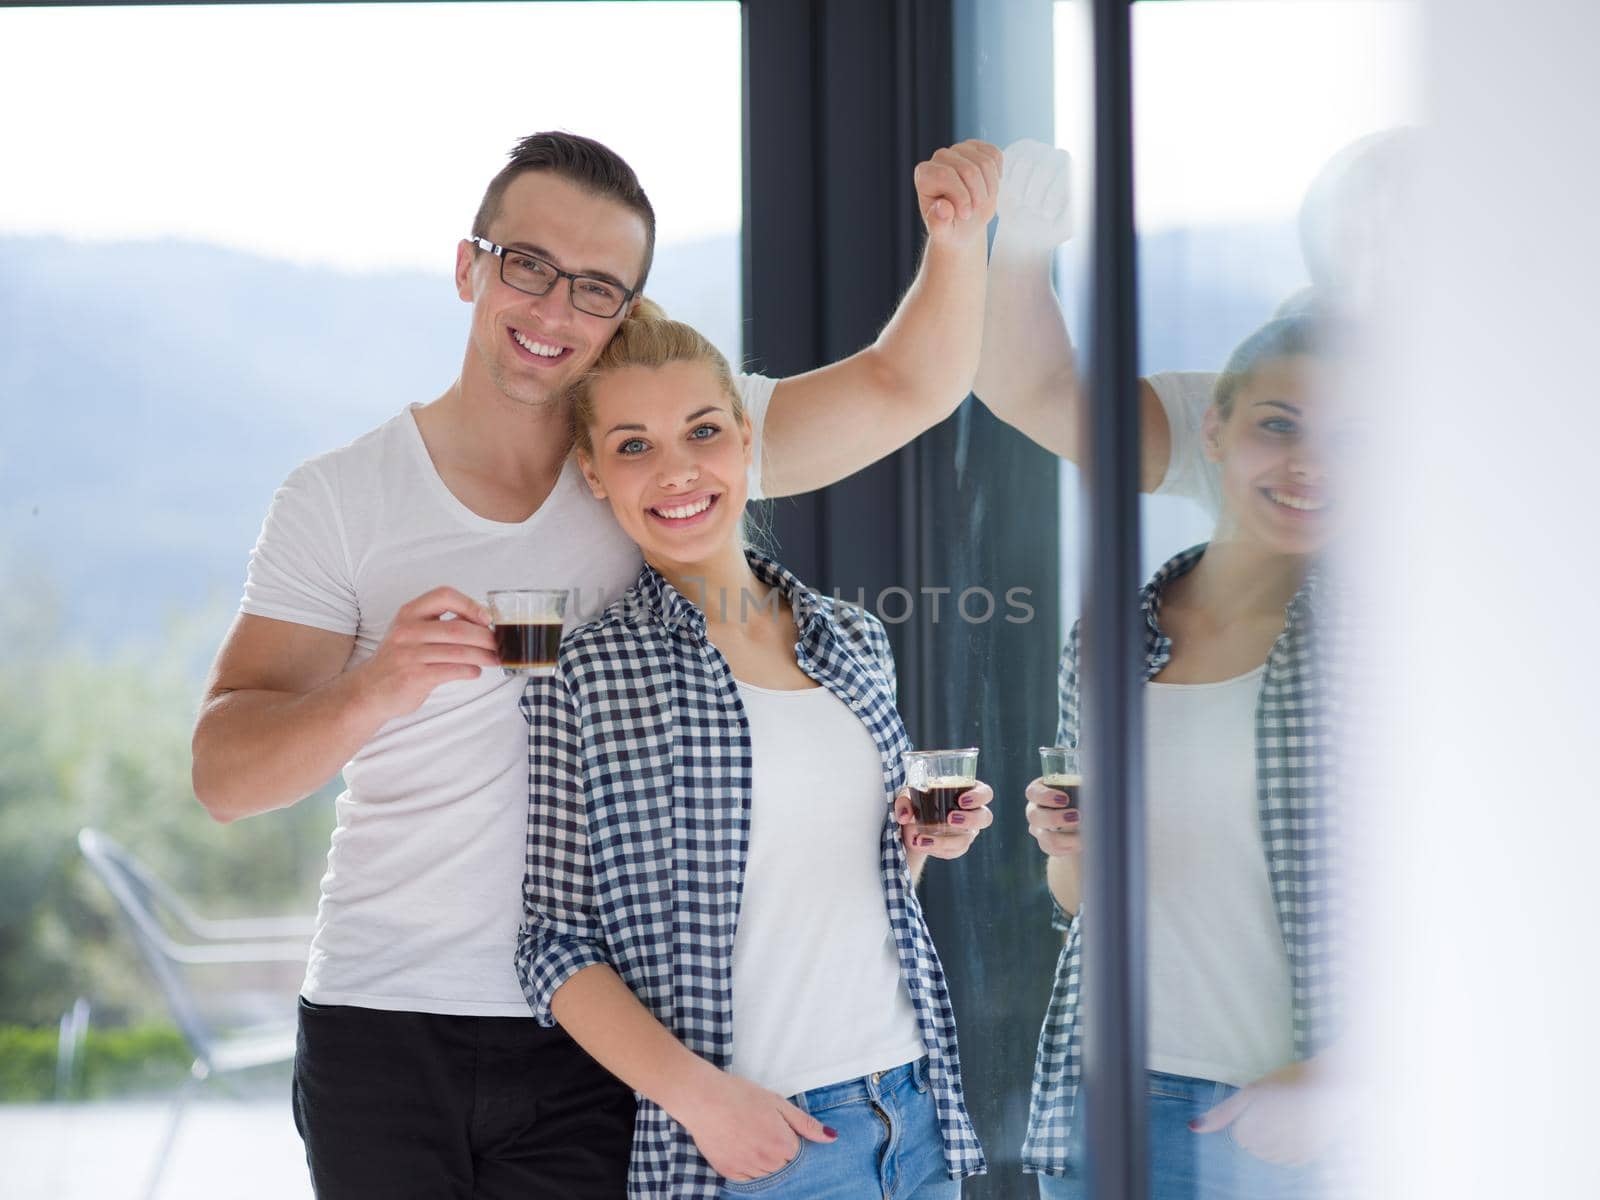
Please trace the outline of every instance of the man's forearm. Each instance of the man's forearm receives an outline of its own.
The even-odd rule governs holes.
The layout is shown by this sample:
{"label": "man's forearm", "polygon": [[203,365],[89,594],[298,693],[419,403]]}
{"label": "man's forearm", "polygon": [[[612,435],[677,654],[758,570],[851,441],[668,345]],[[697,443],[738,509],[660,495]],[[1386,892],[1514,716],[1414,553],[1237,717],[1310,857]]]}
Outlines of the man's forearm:
{"label": "man's forearm", "polygon": [[384,722],[363,701],[358,680],[344,673],[305,694],[250,689],[220,692],[207,699],[193,735],[193,783],[196,796],[214,818],[224,822],[288,806],[310,794],[334,777]]}
{"label": "man's forearm", "polygon": [[971,391],[979,360],[987,279],[985,242],[981,234],[960,242],[928,241],[921,265],[903,299],[871,348],[882,366],[896,381],[895,389],[906,404],[922,407],[928,428],[950,414]]}
{"label": "man's forearm", "polygon": [[1014,253],[998,245],[990,266],[981,355],[973,390],[995,415],[1058,455],[1076,461],[1078,382],[1075,355],[1052,284],[1053,251],[1039,250],[1031,254]]}
{"label": "man's forearm", "polygon": [[985,276],[981,236],[974,236],[971,244],[930,242],[916,277],[891,319],[871,346],[837,363],[778,382],[765,423],[764,489],[769,496],[795,495],[827,486],[889,455],[950,415],[970,390],[979,350]]}

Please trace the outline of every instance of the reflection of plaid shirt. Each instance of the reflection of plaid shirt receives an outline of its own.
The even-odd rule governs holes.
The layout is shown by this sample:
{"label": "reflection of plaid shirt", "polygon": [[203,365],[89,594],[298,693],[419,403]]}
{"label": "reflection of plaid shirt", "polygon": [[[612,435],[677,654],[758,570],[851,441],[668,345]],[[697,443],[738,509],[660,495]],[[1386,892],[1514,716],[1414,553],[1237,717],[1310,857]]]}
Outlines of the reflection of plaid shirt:
{"label": "reflection of plaid shirt", "polygon": [[[1324,806],[1333,784],[1331,697],[1327,688],[1327,631],[1318,572],[1314,570],[1287,608],[1285,628],[1269,654],[1256,712],[1256,769],[1260,827],[1272,891],[1291,968],[1294,1038],[1297,1057],[1306,1057],[1330,1043],[1337,1020],[1338,999],[1331,944],[1336,911],[1331,867],[1335,832]],[[1065,1172],[1082,1070],[1082,1026],[1079,1020],[1081,921],[1065,924],[1057,922],[1066,931],[1036,1057],[1028,1131],[1023,1149],[1024,1169],[1051,1174]],[[1165,586],[1191,569],[1205,552],[1204,544],[1179,554],[1162,567],[1140,594],[1146,625],[1145,680],[1154,677],[1170,659],[1171,642],[1156,622]],[[1080,628],[1074,625],[1062,656],[1059,675],[1060,721],[1056,743],[1076,747],[1080,730],[1077,671]]]}
{"label": "reflection of plaid shirt", "polygon": [[[747,856],[752,762],[748,724],[733,675],[707,636],[703,612],[647,565],[633,588],[597,621],[576,629],[563,643],[555,675],[528,683],[522,704],[530,726],[530,811],[524,891],[526,917],[515,958],[518,975],[537,1020],[552,1025],[551,998],[571,975],[589,965],[608,962],[654,1015],[692,1051],[725,1070],[731,1062],[733,950]],[[976,1175],[985,1165],[962,1096],[953,1013],[941,967],[908,875],[904,850],[889,802],[902,782],[907,735],[895,706],[895,670],[883,626],[866,612],[815,595],[778,564],[751,553],[751,568],[794,606],[799,630],[797,664],[858,714],[879,748],[886,801],[880,860],[883,888],[904,981],[916,1013],[952,1176]],[[628,1190],[631,1200],[716,1197],[721,1182],[686,1132],[658,1106],[640,1099]]]}

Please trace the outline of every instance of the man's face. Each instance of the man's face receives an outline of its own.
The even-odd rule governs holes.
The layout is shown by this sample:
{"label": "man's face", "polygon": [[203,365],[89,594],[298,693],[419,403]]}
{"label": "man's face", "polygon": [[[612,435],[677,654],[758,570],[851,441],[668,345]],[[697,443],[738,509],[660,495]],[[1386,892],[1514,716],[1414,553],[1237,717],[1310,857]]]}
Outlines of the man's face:
{"label": "man's face", "polygon": [[[562,278],[545,296],[531,296],[502,282],[499,258],[464,241],[458,247],[456,278],[459,296],[474,306],[466,380],[485,379],[507,398],[524,405],[546,405],[594,362],[628,311],[626,307],[613,318],[601,318],[576,310],[569,301],[569,280]],[[501,245],[534,253],[565,271],[607,277],[632,290],[637,287],[648,235],[642,218],[617,202],[595,196],[551,173],[529,170],[510,182],[486,237]]]}

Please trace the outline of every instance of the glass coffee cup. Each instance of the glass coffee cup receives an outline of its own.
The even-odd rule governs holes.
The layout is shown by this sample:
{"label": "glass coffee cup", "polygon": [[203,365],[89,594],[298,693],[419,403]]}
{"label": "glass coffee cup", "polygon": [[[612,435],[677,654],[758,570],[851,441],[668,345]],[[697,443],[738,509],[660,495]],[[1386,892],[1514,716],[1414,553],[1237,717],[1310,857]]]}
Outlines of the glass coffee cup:
{"label": "glass coffee cup", "polygon": [[1052,746],[1039,748],[1041,783],[1046,787],[1064,794],[1068,797],[1067,810],[1078,811],[1082,781],[1080,751],[1073,748]]}
{"label": "glass coffee cup", "polygon": [[938,837],[958,835],[966,832],[965,828],[949,824],[950,814],[961,810],[959,797],[977,785],[978,748],[910,751],[903,755],[907,785],[915,821],[913,827],[916,834]]}
{"label": "glass coffee cup", "polygon": [[506,589],[490,591],[487,597],[498,656],[504,675],[548,676],[553,673],[561,640],[567,595],[565,590],[533,589]]}

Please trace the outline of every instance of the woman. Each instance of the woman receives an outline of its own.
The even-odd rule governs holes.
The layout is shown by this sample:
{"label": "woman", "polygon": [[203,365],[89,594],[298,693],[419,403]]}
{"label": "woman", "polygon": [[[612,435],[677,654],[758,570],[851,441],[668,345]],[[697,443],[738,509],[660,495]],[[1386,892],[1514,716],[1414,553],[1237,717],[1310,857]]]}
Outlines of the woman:
{"label": "woman", "polygon": [[628,1192],[634,1200],[757,1194],[772,1197],[957,1197],[960,1178],[985,1168],[963,1101],[953,1019],[942,972],[912,886],[927,856],[956,858],[991,821],[986,785],[967,792],[950,838],[912,834],[900,758],[908,743],[895,703],[895,669],[882,625],[867,613],[815,595],[777,563],[744,549],[741,530],[752,437],[725,359],[699,334],[647,305],[628,320],[571,396],[575,445],[586,480],[644,551],[637,585],[601,617],[566,638],[554,676],[529,684],[523,704],[532,728],[526,916],[516,966],[537,1019],[560,1025],[640,1096]]}
{"label": "woman", "polygon": [[[1220,467],[1223,508],[1212,542],[1184,551],[1159,570],[1140,596],[1147,625],[1145,673],[1151,1195],[1161,1199],[1305,1196],[1314,1179],[1305,1164],[1320,1151],[1325,1123],[1304,1111],[1333,1031],[1336,1001],[1327,934],[1332,917],[1331,828],[1326,818],[1331,740],[1326,686],[1333,613],[1314,558],[1328,539],[1334,506],[1327,485],[1327,452],[1349,433],[1317,385],[1321,349],[1313,317],[1271,321],[1237,348],[1219,379],[1203,428],[1204,453]],[[1041,1041],[1024,1159],[1046,1199],[1083,1196],[1078,980],[1080,935],[1077,813],[1037,779],[1029,789],[1029,827],[1049,857],[1048,875],[1066,937]],[[1079,629],[1074,626],[1061,662],[1059,742],[1077,745]]]}

